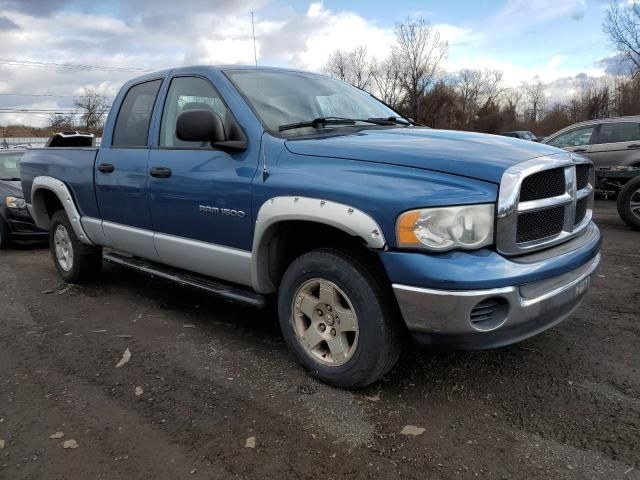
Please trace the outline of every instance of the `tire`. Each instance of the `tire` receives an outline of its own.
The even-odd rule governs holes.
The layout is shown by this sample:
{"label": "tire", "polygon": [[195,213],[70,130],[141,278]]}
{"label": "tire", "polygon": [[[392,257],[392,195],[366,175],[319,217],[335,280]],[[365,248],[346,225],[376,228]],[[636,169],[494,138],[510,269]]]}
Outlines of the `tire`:
{"label": "tire", "polygon": [[0,249],[6,249],[10,244],[9,233],[9,229],[4,219],[0,217]]}
{"label": "tire", "polygon": [[625,184],[621,191],[618,193],[617,206],[618,212],[623,221],[632,228],[640,230],[640,175]]}
{"label": "tire", "polygon": [[399,357],[404,338],[405,327],[399,320],[398,308],[389,286],[383,281],[384,275],[376,269],[370,267],[359,255],[336,249],[318,249],[305,254],[293,261],[284,274],[278,294],[278,308],[281,330],[290,350],[311,375],[328,384],[344,388],[357,388],[366,386],[378,380],[394,366]]}
{"label": "tire", "polygon": [[62,209],[53,214],[50,224],[49,242],[55,268],[66,283],[84,283],[94,279],[99,275],[102,265],[102,248],[81,243],[76,236],[67,215]]}

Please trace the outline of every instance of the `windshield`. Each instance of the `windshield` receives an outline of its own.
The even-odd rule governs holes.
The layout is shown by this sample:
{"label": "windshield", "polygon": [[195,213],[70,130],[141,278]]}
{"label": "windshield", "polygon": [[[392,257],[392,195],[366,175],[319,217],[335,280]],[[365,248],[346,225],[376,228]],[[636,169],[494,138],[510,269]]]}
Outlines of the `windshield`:
{"label": "windshield", "polygon": [[23,153],[17,153],[5,154],[0,152],[0,180],[19,180],[20,176],[19,164]]}
{"label": "windshield", "polygon": [[[252,106],[267,129],[277,132],[281,126],[311,121],[320,118],[376,119],[394,117],[403,119],[401,115],[366,93],[346,83],[325,76],[287,71],[267,71],[238,70],[224,72]],[[325,128],[345,128],[345,124],[331,125],[319,122],[313,126],[307,126],[295,131],[295,134],[307,134],[316,130],[320,124]],[[355,122],[360,126],[367,124]]]}

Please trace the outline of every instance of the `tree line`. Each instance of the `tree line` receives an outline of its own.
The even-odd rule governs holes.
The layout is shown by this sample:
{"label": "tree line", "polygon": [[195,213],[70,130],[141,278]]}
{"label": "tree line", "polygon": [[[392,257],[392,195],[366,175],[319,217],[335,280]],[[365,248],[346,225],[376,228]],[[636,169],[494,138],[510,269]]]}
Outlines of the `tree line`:
{"label": "tree line", "polygon": [[388,56],[382,59],[375,58],[364,45],[348,51],[338,50],[332,53],[324,69],[326,73],[371,93],[398,111],[419,123],[435,128],[470,130],[491,133],[515,130],[529,130],[539,135],[547,135],[573,123],[590,119],[640,114],[640,0],[620,4],[614,0],[609,7],[603,26],[603,30],[616,50],[621,69],[626,68],[625,74],[598,78],[578,76],[571,96],[563,101],[550,101],[547,95],[549,86],[538,80],[523,83],[517,87],[505,87],[502,71],[487,69],[466,69],[452,73],[445,72],[441,65],[448,54],[448,43],[442,39],[437,28],[423,19],[407,19],[395,26],[395,41]]}

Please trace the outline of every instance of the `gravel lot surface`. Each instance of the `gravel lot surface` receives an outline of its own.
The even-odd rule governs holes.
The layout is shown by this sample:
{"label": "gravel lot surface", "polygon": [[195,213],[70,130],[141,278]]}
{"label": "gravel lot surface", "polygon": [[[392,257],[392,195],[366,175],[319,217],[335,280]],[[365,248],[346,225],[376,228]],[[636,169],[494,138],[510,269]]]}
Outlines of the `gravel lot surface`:
{"label": "gravel lot surface", "polygon": [[[56,274],[48,250],[20,248],[0,252],[0,479],[128,479],[237,478],[284,479],[341,478],[640,479],[640,232],[631,231],[617,217],[614,202],[599,201],[595,216],[604,233],[603,267],[586,302],[568,321],[530,340],[509,348],[471,353],[408,348],[397,367],[379,383],[363,391],[339,391],[313,381],[293,361],[281,340],[274,311],[252,311],[111,266],[106,266],[99,283],[83,287],[65,285]],[[127,349],[132,356],[121,368],[115,367]]]}

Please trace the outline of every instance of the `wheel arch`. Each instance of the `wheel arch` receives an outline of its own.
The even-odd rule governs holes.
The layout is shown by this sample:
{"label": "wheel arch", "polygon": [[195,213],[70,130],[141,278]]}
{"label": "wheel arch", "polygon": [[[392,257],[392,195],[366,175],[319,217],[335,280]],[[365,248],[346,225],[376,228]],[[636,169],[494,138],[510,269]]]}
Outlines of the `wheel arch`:
{"label": "wheel arch", "polygon": [[93,245],[81,224],[81,217],[70,191],[66,184],[60,180],[46,176],[40,176],[33,179],[31,194],[31,205],[30,212],[37,226],[45,230],[49,230],[52,216],[57,211],[63,209],[67,215],[76,235],[81,242],[89,245]]}
{"label": "wheel arch", "polygon": [[260,293],[274,293],[285,269],[295,256],[315,248],[330,246],[342,246],[367,250],[382,250],[386,244],[382,229],[372,217],[358,209],[340,203],[299,196],[272,197],[260,207],[256,220],[252,253],[252,283],[255,290]]}

